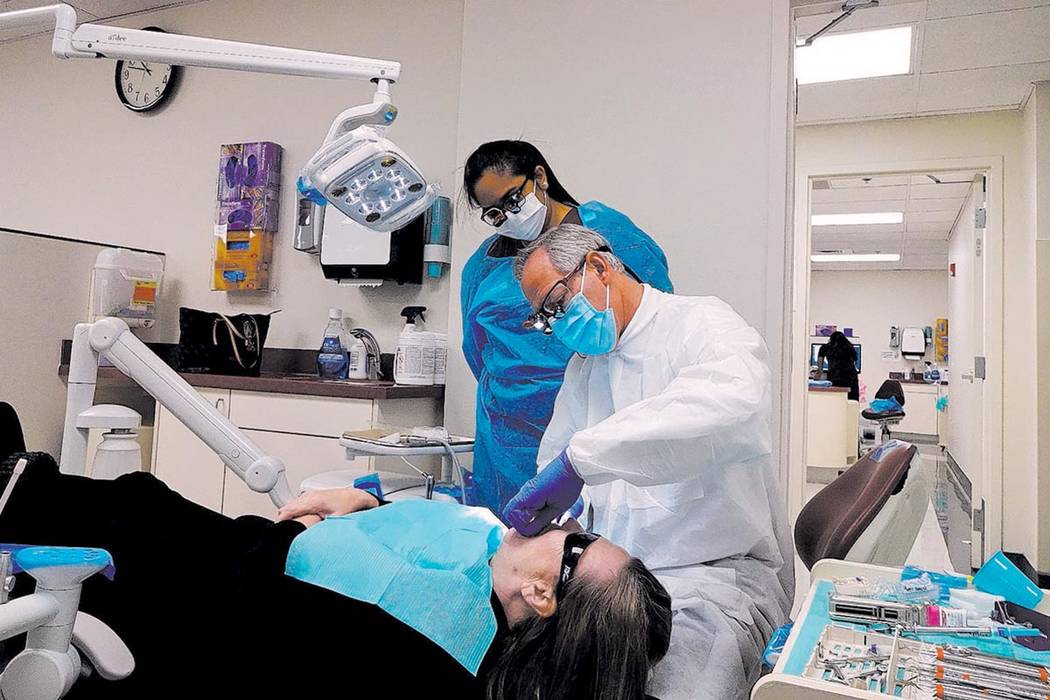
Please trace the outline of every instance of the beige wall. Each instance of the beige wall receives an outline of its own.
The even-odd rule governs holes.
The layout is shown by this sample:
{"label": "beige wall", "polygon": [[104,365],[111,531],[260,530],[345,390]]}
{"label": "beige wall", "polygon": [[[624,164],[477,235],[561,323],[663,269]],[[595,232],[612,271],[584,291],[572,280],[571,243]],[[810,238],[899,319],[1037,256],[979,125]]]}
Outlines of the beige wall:
{"label": "beige wall", "polygon": [[[854,165],[971,156],[1002,156],[1004,164],[1003,254],[1004,258],[1004,341],[1003,492],[1003,547],[1037,558],[1038,531],[1035,494],[1036,472],[1036,361],[1031,349],[1036,344],[1035,241],[1030,225],[1030,198],[1027,191],[1024,143],[1024,118],[1020,112],[996,112],[968,115],[893,120],[799,128],[796,133],[796,160],[799,166]],[[1042,568],[1050,571],[1050,561],[1042,561]]]}
{"label": "beige wall", "polygon": [[[291,249],[296,211],[294,185],[299,167],[316,150],[336,114],[350,106],[370,101],[373,87],[366,82],[313,79],[188,68],[173,103],[154,115],[134,115],[119,104],[113,86],[113,61],[58,60],[51,57],[47,37],[0,44],[0,202],[0,225],[161,250],[168,254],[165,306],[155,339],[175,340],[178,304],[222,311],[283,309],[272,324],[268,346],[309,348],[319,345],[329,306],[341,306],[355,324],[375,330],[384,349],[391,352],[402,323],[398,315],[401,306],[420,303],[432,308],[430,328],[445,328],[448,304],[448,280],[372,290],[342,288],[322,278],[316,259]],[[402,3],[332,0],[289,3],[278,0],[213,0],[129,18],[120,23],[129,26],[158,25],[171,31],[399,60],[403,63],[403,81],[393,88],[401,116],[389,135],[434,179],[453,190],[463,4],[457,0]],[[211,246],[219,144],[268,139],[284,146],[280,231],[274,256],[276,293],[230,294],[210,291]]]}
{"label": "beige wall", "polygon": [[[657,3],[538,0],[528,4],[467,0],[463,36],[463,61],[457,160],[461,166],[477,144],[497,138],[525,138],[542,149],[562,182],[580,202],[597,198],[626,213],[665,249],[677,291],[687,294],[714,294],[723,297],[766,335],[778,369],[782,332],[787,130],[788,4],[771,0]],[[462,206],[454,249],[453,309],[449,323],[452,346],[461,343],[458,272],[489,231]],[[446,420],[456,429],[473,429],[475,384],[461,356],[450,357]]]}
{"label": "beige wall", "polygon": [[948,308],[948,279],[946,271],[814,271],[811,276],[809,316],[809,334],[816,324],[836,324],[840,329],[851,326],[862,345],[862,369],[860,377],[867,385],[867,396],[870,401],[890,371],[900,371],[913,368],[924,369],[924,363],[902,360],[882,360],[882,353],[889,350],[889,326],[933,326],[936,318],[946,317]]}

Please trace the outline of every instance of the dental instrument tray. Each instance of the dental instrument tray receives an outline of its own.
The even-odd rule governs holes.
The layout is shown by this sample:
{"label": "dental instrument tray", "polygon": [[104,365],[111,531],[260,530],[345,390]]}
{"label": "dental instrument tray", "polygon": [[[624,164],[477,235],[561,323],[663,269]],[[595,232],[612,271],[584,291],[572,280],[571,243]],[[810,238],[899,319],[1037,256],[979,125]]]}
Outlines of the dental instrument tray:
{"label": "dental instrument tray", "polygon": [[926,643],[889,634],[866,631],[832,623],[826,626],[802,674],[806,678],[840,685],[855,691],[867,691],[854,697],[866,697],[870,694],[885,695],[912,700],[981,700],[989,698],[1008,700],[1044,700],[1050,696],[1050,671],[1044,666],[981,652],[973,647]]}

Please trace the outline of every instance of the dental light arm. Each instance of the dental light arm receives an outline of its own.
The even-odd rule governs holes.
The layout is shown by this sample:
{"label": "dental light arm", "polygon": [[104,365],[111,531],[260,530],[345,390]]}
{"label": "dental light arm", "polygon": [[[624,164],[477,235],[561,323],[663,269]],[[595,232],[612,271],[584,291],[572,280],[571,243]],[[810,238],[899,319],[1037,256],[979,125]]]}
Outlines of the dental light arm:
{"label": "dental light arm", "polygon": [[398,62],[177,34],[156,32],[88,23],[76,26],[76,11],[66,3],[4,13],[0,17],[0,26],[7,27],[45,26],[54,17],[55,29],[52,52],[58,58],[102,58],[149,61],[181,65],[310,77],[398,81],[401,67]]}
{"label": "dental light arm", "polygon": [[0,28],[55,25],[52,52],[58,58],[105,58],[309,77],[370,80],[378,84],[372,103],[349,109],[336,117],[323,144],[302,170],[299,189],[318,204],[330,204],[357,223],[379,231],[393,231],[423,213],[437,195],[413,161],[383,135],[397,117],[397,109],[390,102],[389,86],[400,78],[401,66],[398,62],[298,49],[86,23],[77,27],[75,10],[66,3],[0,14]]}
{"label": "dental light arm", "polygon": [[281,507],[292,499],[283,463],[275,457],[266,455],[246,435],[219,412],[132,333],[124,321],[114,318],[103,318],[93,323],[79,324],[74,328],[68,385],[66,415],[60,466],[63,473],[82,474],[86,457],[88,429],[78,426],[78,417],[93,405],[99,356],[104,356],[123,373],[136,382],[218,455],[224,464],[237,474],[254,492],[268,493],[275,506]]}

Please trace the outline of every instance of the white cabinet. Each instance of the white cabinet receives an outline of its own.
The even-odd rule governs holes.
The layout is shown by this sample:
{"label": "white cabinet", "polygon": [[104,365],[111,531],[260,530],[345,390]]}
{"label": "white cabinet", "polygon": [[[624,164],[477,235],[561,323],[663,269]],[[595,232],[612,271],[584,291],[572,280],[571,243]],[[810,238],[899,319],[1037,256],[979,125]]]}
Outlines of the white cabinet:
{"label": "white cabinet", "polygon": [[[350,470],[365,474],[371,470],[370,460],[364,457],[348,462],[338,440],[345,431],[391,426],[406,427],[441,424],[440,402],[436,399],[400,399],[379,401],[231,390],[199,389],[200,393],[241,429],[263,452],[280,458],[285,465],[288,482],[294,494],[304,478],[326,471]],[[273,518],[277,512],[269,496],[251,491],[237,475],[225,468],[218,457],[169,413],[158,405],[154,473],[172,488],[191,500],[232,517],[251,513]]]}
{"label": "white cabinet", "polygon": [[[223,474],[225,467],[217,455],[170,413],[158,404],[155,416],[155,441],[153,467],[154,474],[171,488],[190,500],[216,511],[220,510],[222,503]],[[225,416],[229,416],[230,390],[199,389],[199,393]]]}
{"label": "white cabinet", "polygon": [[938,413],[936,408],[939,392],[937,385],[915,384],[904,384],[905,402],[904,409],[906,416],[902,422],[895,428],[890,428],[895,432],[934,436],[938,435]]}
{"label": "white cabinet", "polygon": [[235,425],[242,428],[338,438],[347,430],[368,429],[371,425],[373,400],[337,398],[241,391],[233,391],[230,418]]}
{"label": "white cabinet", "polygon": [[[315,474],[336,470],[353,470],[362,475],[368,473],[369,464],[367,458],[359,458],[351,462],[345,459],[345,450],[339,444],[337,438],[331,438],[252,430],[244,431],[265,453],[280,456],[285,465],[287,479],[293,493],[297,492],[300,484],[304,479]],[[226,469],[222,502],[222,513],[231,517],[247,514],[254,514],[272,518],[276,516],[276,509],[268,495],[252,492],[234,472]]]}

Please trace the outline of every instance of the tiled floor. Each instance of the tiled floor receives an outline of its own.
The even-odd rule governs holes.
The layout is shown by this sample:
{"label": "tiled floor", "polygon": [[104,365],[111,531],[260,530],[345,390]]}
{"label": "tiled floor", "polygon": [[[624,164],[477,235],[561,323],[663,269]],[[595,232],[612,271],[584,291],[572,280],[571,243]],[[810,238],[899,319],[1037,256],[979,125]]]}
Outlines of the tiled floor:
{"label": "tiled floor", "polygon": [[[927,513],[908,559],[909,563],[932,569],[969,572],[969,545],[964,542],[970,540],[970,508],[969,497],[964,488],[955,477],[940,449],[935,445],[919,444],[922,474],[929,486],[930,500]],[[800,560],[796,559],[796,611],[809,588],[809,574]],[[805,487],[806,502],[826,485],[818,482],[830,480],[835,474],[820,474],[810,470],[810,480]]]}

